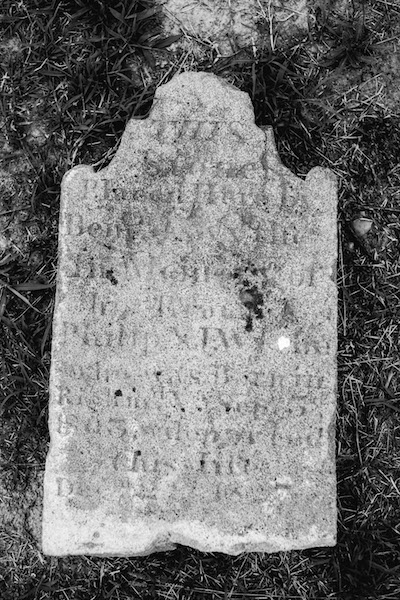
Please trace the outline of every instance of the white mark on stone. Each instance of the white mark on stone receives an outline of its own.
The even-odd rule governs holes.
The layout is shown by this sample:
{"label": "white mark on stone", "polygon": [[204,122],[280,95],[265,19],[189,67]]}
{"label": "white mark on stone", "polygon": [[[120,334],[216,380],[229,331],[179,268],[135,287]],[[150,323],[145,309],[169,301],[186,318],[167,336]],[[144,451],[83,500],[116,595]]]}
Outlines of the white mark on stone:
{"label": "white mark on stone", "polygon": [[290,339],[284,336],[281,336],[278,340],[277,342],[279,350],[282,350],[290,347]]}

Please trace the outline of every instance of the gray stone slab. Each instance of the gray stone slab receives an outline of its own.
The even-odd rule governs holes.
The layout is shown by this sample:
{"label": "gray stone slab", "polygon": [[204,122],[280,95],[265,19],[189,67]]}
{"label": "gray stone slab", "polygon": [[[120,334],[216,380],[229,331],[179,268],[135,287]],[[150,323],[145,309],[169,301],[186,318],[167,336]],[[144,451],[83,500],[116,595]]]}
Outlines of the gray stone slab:
{"label": "gray stone slab", "polygon": [[129,121],[116,156],[108,167],[97,173],[90,167],[79,166],[66,173],[62,185],[59,245],[59,269],[53,332],[49,423],[51,438],[44,483],[43,549],[46,554],[142,555],[183,544],[203,550],[237,554],[246,551],[274,551],[334,545],[336,527],[334,433],[336,374],[336,179],[329,170],[314,167],[303,181],[295,176],[279,161],[271,129],[264,132],[256,126],[250,97],[210,73],[184,73],[158,89],[149,118]]}

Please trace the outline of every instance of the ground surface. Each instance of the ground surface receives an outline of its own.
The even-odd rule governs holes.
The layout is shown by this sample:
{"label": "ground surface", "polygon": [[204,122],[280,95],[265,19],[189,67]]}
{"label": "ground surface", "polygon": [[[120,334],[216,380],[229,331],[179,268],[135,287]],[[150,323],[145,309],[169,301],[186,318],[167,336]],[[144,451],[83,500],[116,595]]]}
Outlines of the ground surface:
{"label": "ground surface", "polygon": [[[399,68],[400,5],[397,0],[309,1],[309,30],[279,46],[266,13],[259,18],[260,50],[250,46],[230,56],[220,56],[213,43],[186,36],[182,46],[159,29],[160,20],[150,0],[104,2],[100,0],[3,0],[0,10],[0,190],[0,399],[2,414],[0,429],[1,466],[0,485],[0,598],[5,599],[167,598],[230,599],[398,598],[400,594],[400,428],[399,354],[400,122]],[[330,166],[340,178],[338,284],[339,288],[339,364],[337,454],[339,505],[339,539],[336,548],[264,555],[225,556],[202,553],[183,547],[175,551],[139,559],[47,558],[40,553],[39,538],[43,468],[48,444],[47,412],[52,310],[55,290],[59,189],[63,173],[76,163],[106,165],[112,157],[128,118],[148,113],[156,86],[184,69],[213,71],[252,95],[258,125],[273,125],[282,161],[301,177],[314,165]]]}

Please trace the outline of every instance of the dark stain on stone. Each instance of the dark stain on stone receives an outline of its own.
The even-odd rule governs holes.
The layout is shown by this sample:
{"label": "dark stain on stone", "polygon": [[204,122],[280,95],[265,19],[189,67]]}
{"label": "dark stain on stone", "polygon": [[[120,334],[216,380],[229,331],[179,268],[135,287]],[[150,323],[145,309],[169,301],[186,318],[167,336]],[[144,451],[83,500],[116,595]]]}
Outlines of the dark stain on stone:
{"label": "dark stain on stone", "polygon": [[113,270],[111,269],[110,269],[106,271],[106,278],[110,281],[112,285],[117,285],[118,283],[118,281],[113,274]]}
{"label": "dark stain on stone", "polygon": [[282,316],[285,323],[293,323],[297,320],[296,319],[295,313],[291,304],[288,300],[285,299],[283,306],[282,312]]}
{"label": "dark stain on stone", "polygon": [[248,312],[246,316],[246,320],[245,331],[253,331],[253,319],[262,319],[264,316],[263,310],[264,300],[263,294],[255,283],[250,280],[258,275],[258,270],[253,266],[251,265],[247,268],[246,268],[244,273],[235,272],[232,277],[239,281],[239,298],[243,305],[247,308]]}
{"label": "dark stain on stone", "polygon": [[82,545],[90,550],[94,550],[96,548],[104,546],[104,544],[103,543],[99,543],[87,542],[88,543],[83,543]]}
{"label": "dark stain on stone", "polygon": [[245,279],[243,282],[243,288],[240,293],[240,297],[243,304],[250,312],[254,314],[255,318],[259,319],[263,318],[263,312],[262,307],[264,302],[262,293],[258,290],[256,286],[251,286],[248,280]]}
{"label": "dark stain on stone", "polygon": [[276,489],[280,489],[289,490],[291,487],[291,485],[287,483],[279,482],[277,482],[276,485]]}

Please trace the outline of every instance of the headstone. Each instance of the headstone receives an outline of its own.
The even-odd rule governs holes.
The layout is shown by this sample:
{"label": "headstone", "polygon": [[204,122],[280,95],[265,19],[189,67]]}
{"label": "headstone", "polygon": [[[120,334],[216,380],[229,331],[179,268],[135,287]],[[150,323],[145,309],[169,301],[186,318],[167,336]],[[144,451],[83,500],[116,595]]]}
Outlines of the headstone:
{"label": "headstone", "polygon": [[295,176],[279,161],[271,129],[264,132],[256,126],[250,97],[212,74],[183,73],[158,89],[150,116],[144,120],[130,120],[112,164],[98,173],[86,165],[72,169],[63,178],[59,238],[59,266],[53,337],[49,423],[51,438],[44,483],[43,550],[49,555],[142,555],[184,544],[201,550],[236,554],[247,551],[274,551],[334,545],[336,527],[334,433],[336,373],[336,180],[329,170],[314,167],[303,181]]}

